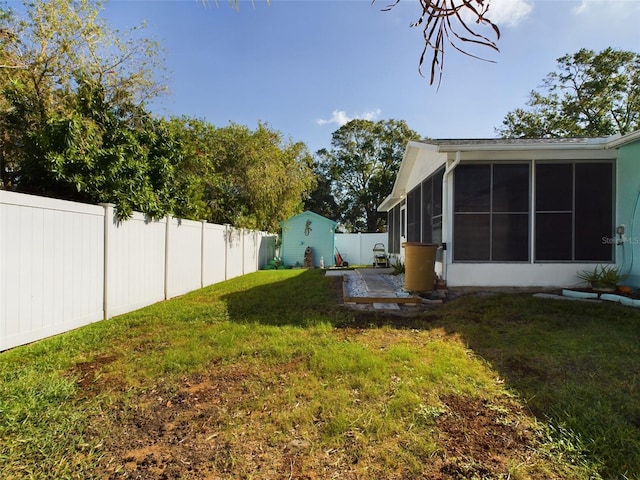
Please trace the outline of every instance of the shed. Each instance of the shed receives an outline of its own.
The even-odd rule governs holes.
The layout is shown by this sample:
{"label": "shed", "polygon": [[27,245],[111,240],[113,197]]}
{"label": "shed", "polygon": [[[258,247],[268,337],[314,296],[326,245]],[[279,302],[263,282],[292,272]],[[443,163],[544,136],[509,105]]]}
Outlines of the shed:
{"label": "shed", "polygon": [[282,238],[281,257],[284,264],[294,266],[304,266],[305,252],[308,247],[313,256],[312,262],[314,267],[319,267],[321,258],[324,260],[324,267],[334,266],[334,234],[337,223],[318,214],[309,211],[305,211],[280,223],[282,230]]}

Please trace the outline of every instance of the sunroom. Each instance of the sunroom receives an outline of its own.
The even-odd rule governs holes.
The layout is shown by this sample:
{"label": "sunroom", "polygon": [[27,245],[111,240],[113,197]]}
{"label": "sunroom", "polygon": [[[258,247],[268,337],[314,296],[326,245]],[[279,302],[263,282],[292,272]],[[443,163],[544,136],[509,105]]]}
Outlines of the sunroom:
{"label": "sunroom", "polygon": [[628,135],[600,138],[550,139],[433,140],[421,142],[409,142],[391,194],[378,208],[388,213],[389,252],[400,260],[404,259],[403,242],[433,243],[439,245],[435,271],[449,286],[550,287],[572,286],[579,283],[577,272],[594,269],[594,265],[616,265],[627,270],[631,282],[639,278],[640,268],[633,266],[633,255],[638,248],[633,234],[637,221],[640,178],[640,131]]}

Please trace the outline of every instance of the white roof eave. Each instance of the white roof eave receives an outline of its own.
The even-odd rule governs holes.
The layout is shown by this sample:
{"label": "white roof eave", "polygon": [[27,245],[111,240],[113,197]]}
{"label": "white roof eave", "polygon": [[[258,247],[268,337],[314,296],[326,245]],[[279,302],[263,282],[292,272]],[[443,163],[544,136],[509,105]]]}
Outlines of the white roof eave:
{"label": "white roof eave", "polygon": [[455,152],[484,151],[516,151],[539,150],[575,150],[579,149],[590,150],[601,150],[610,148],[610,144],[603,141],[598,142],[570,143],[564,144],[555,143],[553,144],[487,144],[480,144],[440,145],[438,151],[445,153]]}
{"label": "white roof eave", "polygon": [[635,141],[640,140],[640,129],[625,135],[618,135],[612,136],[610,140],[607,144],[608,148],[617,148],[624,145]]}

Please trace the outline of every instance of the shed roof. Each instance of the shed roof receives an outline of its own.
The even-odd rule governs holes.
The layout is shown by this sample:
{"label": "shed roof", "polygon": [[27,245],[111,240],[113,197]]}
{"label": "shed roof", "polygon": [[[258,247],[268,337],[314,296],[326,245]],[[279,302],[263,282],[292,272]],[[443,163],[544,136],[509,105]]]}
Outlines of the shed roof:
{"label": "shed roof", "polygon": [[305,216],[314,218],[318,220],[320,220],[333,224],[334,226],[338,224],[338,222],[332,220],[313,212],[309,211],[305,211],[303,212],[298,214],[291,217],[284,221],[279,222],[281,226],[300,216]]}

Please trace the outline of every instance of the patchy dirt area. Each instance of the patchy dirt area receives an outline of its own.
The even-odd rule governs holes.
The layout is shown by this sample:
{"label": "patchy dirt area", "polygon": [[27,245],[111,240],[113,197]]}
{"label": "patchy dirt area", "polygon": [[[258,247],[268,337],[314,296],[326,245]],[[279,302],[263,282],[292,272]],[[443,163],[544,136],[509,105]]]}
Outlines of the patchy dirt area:
{"label": "patchy dirt area", "polygon": [[[101,445],[102,461],[100,477],[112,479],[232,479],[240,478],[281,479],[400,479],[425,478],[438,480],[475,478],[479,479],[508,478],[511,466],[530,464],[534,451],[531,447],[535,435],[519,409],[513,405],[492,405],[481,399],[456,396],[441,397],[442,407],[435,415],[434,436],[438,448],[420,465],[420,472],[385,468],[374,462],[376,456],[366,452],[356,432],[347,432],[340,448],[321,445],[308,431],[306,436],[275,431],[267,404],[256,409],[255,398],[266,390],[282,396],[287,388],[286,376],[300,371],[301,365],[293,361],[277,367],[276,375],[266,376],[255,367],[243,369],[237,365],[216,365],[210,374],[185,377],[177,387],[155,386],[126,404],[110,405],[110,413],[92,425],[94,436],[105,430],[111,432]],[[88,374],[79,381],[94,394],[101,388],[112,388],[113,384],[101,384],[102,380]],[[96,370],[83,363],[82,371],[91,372]],[[526,478],[545,478],[528,472]]]}
{"label": "patchy dirt area", "polygon": [[77,382],[79,388],[80,396],[88,397],[97,395],[100,391],[107,390],[119,390],[120,386],[120,382],[115,378],[111,377],[107,378],[103,378],[101,373],[102,367],[111,363],[118,358],[114,355],[103,355],[97,357],[91,361],[78,363],[74,367],[71,373],[78,379]]}
{"label": "patchy dirt area", "polygon": [[510,478],[506,475],[514,459],[520,459],[523,465],[531,460],[532,451],[530,447],[534,440],[533,432],[519,424],[516,419],[522,418],[522,412],[512,405],[492,405],[484,400],[462,397],[451,396],[442,399],[446,407],[446,413],[438,420],[439,441],[443,448],[444,453],[435,460],[429,479]]}

